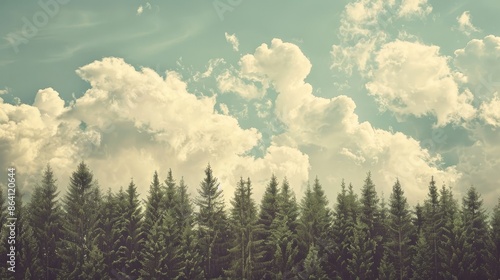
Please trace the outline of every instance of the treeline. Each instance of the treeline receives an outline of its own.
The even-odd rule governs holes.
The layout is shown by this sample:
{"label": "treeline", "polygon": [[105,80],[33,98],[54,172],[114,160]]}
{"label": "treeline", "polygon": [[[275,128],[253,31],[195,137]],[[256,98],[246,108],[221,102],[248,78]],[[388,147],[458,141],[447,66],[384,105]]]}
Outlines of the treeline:
{"label": "treeline", "polygon": [[[445,186],[438,188],[432,178],[429,184],[427,199],[413,208],[408,205],[402,186],[396,181],[388,201],[379,198],[369,172],[359,195],[354,193],[352,185],[343,184],[332,209],[318,178],[308,187],[301,201],[297,202],[286,178],[281,182],[272,175],[259,205],[252,198],[252,181],[241,177],[232,198],[230,207],[226,207],[217,179],[208,165],[195,198],[191,200],[183,179],[176,181],[170,170],[164,182],[154,172],[146,202],[142,205],[134,182],[114,193],[110,191],[103,193],[99,188],[88,166],[82,162],[72,174],[66,195],[58,201],[58,190],[52,169],[47,167],[28,204],[23,206],[20,196],[16,196],[16,262],[15,273],[7,271],[8,227],[1,227],[1,279],[257,279],[500,279],[500,200],[489,220],[477,191],[471,186],[460,204],[453,196],[452,190]],[[5,191],[1,190],[1,223],[5,226],[7,216]]]}

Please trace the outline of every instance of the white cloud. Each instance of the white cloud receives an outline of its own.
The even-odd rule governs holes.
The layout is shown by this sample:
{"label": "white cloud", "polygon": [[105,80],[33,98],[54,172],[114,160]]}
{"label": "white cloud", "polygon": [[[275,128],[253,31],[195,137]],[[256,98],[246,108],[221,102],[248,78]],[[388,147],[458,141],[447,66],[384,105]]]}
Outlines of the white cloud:
{"label": "white cloud", "polygon": [[398,116],[413,115],[419,117],[429,114],[435,115],[437,119],[437,125],[445,125],[450,122],[473,118],[476,110],[470,104],[473,98],[470,92],[459,93],[459,88],[449,67],[447,57],[439,55],[439,46],[428,46],[423,44],[398,40],[384,45],[376,56],[377,67],[374,71],[372,81],[367,83],[366,87],[371,95],[375,96],[382,109],[387,109],[393,112]]}
{"label": "white cloud", "polygon": [[227,105],[223,103],[222,103],[220,104],[219,105],[220,109],[223,114],[225,115],[229,115],[230,111],[229,113],[229,109]]}
{"label": "white cloud", "polygon": [[497,93],[495,95],[492,100],[488,102],[484,102],[481,106],[480,110],[480,114],[482,118],[486,123],[495,127],[500,127],[500,99]]}
{"label": "white cloud", "polygon": [[230,43],[234,51],[238,51],[239,49],[239,43],[238,39],[235,34],[228,34],[226,31],[225,33],[225,37],[227,42]]}
{"label": "white cloud", "polygon": [[137,10],[137,15],[141,15],[143,13],[144,9],[142,5],[140,5]]}
{"label": "white cloud", "polygon": [[455,53],[454,65],[465,75],[467,84],[476,98],[483,100],[489,100],[495,92],[500,92],[500,38],[493,35],[489,35],[482,39],[474,39],[468,42],[465,48],[456,50]]}
{"label": "white cloud", "polygon": [[457,20],[459,25],[459,30],[464,33],[464,34],[469,35],[474,32],[479,32],[479,28],[478,30],[471,22],[471,16],[469,11],[465,11],[458,18],[457,16]]}
{"label": "white cloud", "polygon": [[3,95],[8,93],[9,92],[7,88],[6,88],[2,90],[0,88],[0,95]]}
{"label": "white cloud", "polygon": [[249,80],[242,79],[238,74],[235,74],[228,70],[225,71],[225,72],[219,75],[216,79],[219,90],[223,93],[233,92],[237,94],[246,99],[262,98],[266,92],[266,88],[260,88],[254,83]]}
{"label": "white cloud", "polygon": [[[10,164],[16,166],[21,177],[34,180],[48,161],[53,166],[63,193],[66,188],[69,176],[79,161],[86,160],[103,188],[125,186],[132,176],[142,195],[146,195],[153,171],[157,169],[164,178],[169,167],[173,169],[175,176],[183,176],[192,190],[198,187],[206,164],[210,162],[223,187],[227,200],[231,197],[237,178],[249,176],[255,182],[265,182],[273,171],[280,177],[287,175],[295,185],[300,186],[308,177],[307,169],[309,165],[307,156],[293,148],[274,145],[260,160],[245,154],[258,144],[262,135],[255,129],[242,129],[234,117],[215,113],[215,98],[198,98],[187,91],[187,85],[176,72],[168,72],[165,79],[149,68],[138,70],[118,58],[106,58],[77,69],[78,75],[90,83],[91,88],[71,105],[64,108],[64,103],[53,89],[45,89],[38,92],[33,106],[23,104],[19,106],[0,103],[0,152],[2,169]],[[256,198],[264,187],[256,183]],[[85,130],[79,125],[85,123]]]}
{"label": "white cloud", "polygon": [[400,7],[398,15],[401,17],[407,17],[415,15],[418,16],[422,17],[427,15],[431,13],[432,11],[432,6],[430,6],[427,2],[427,0],[403,0]]}
{"label": "white cloud", "polygon": [[354,112],[356,105],[352,99],[343,95],[330,99],[317,97],[312,94],[312,86],[304,81],[312,68],[309,61],[297,46],[274,38],[270,46],[264,44],[257,48],[254,54],[245,55],[240,61],[242,75],[260,79],[271,84],[279,92],[275,105],[275,113],[287,128],[286,132],[273,138],[273,143],[284,146],[296,147],[309,156],[312,176],[318,175],[327,187],[326,192],[333,198],[343,177],[353,181],[359,187],[363,179],[359,175],[371,170],[379,190],[388,194],[397,176],[404,185],[411,202],[423,199],[427,190],[427,183],[433,175],[448,183],[455,182],[460,176],[453,167],[439,168],[441,160],[439,156],[434,156],[420,146],[419,142],[399,132],[395,133],[375,128],[368,122],[359,122],[358,117]]}

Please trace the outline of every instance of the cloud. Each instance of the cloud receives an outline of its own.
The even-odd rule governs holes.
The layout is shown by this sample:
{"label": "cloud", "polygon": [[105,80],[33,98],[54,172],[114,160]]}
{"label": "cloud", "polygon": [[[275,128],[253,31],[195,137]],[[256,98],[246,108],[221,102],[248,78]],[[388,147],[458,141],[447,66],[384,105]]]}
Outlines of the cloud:
{"label": "cloud", "polygon": [[393,112],[398,116],[412,115],[419,117],[430,114],[435,115],[437,119],[437,125],[442,126],[452,122],[457,122],[461,119],[471,119],[475,114],[475,110],[471,104],[473,97],[471,93],[467,91],[460,93],[452,72],[448,65],[448,58],[440,55],[438,46],[429,46],[419,43],[396,40],[396,41],[385,44],[377,54],[376,59],[377,67],[374,71],[372,80],[365,85],[369,93],[374,96],[382,109],[387,109]]}
{"label": "cloud", "polygon": [[459,26],[459,30],[468,36],[472,33],[475,32],[479,32],[480,30],[475,27],[471,22],[471,16],[469,11],[466,11],[461,14],[457,19]]}
{"label": "cloud", "polygon": [[454,64],[465,76],[467,84],[476,98],[487,101],[490,100],[495,92],[500,92],[500,38],[493,35],[489,35],[482,39],[474,39],[468,42],[465,48],[456,50],[455,53]]}
{"label": "cloud", "polygon": [[397,177],[403,183],[412,203],[425,197],[428,182],[433,175],[447,183],[456,182],[460,176],[454,167],[440,168],[441,158],[437,155],[431,155],[429,151],[421,147],[418,141],[399,132],[395,133],[375,128],[368,122],[359,122],[358,116],[354,113],[356,106],[352,98],[342,95],[330,99],[314,96],[311,85],[304,82],[311,69],[311,63],[296,45],[284,42],[279,39],[273,39],[270,46],[263,44],[252,54],[245,55],[240,61],[242,76],[251,77],[268,83],[279,93],[275,103],[275,114],[286,127],[286,132],[273,137],[273,143],[282,146],[295,147],[309,156],[312,176],[318,175],[328,187],[326,191],[333,198],[342,179],[353,180],[357,187],[363,182],[359,175],[371,170],[380,191],[388,194]]}
{"label": "cloud", "polygon": [[246,99],[262,98],[266,92],[266,87],[259,87],[254,83],[247,79],[246,80],[237,74],[227,69],[226,71],[219,75],[218,75],[216,79],[218,88],[222,93],[235,93],[242,97]]}
{"label": "cloud", "polygon": [[423,17],[431,13],[432,11],[432,6],[430,6],[427,2],[427,0],[403,0],[400,8],[398,14],[401,17],[407,17],[416,15],[417,16]]}
{"label": "cloud", "polygon": [[103,189],[111,188],[115,190],[124,185],[133,177],[142,195],[146,195],[153,171],[157,169],[164,178],[169,167],[177,177],[183,176],[192,190],[198,187],[206,164],[210,162],[229,200],[239,176],[250,177],[260,189],[255,191],[256,197],[262,194],[263,185],[273,171],[280,177],[287,175],[297,187],[308,179],[308,157],[294,148],[274,145],[260,159],[249,156],[247,152],[260,143],[261,133],[254,128],[242,129],[234,117],[215,113],[215,97],[198,98],[187,90],[187,85],[177,73],[170,71],[163,77],[147,67],[137,70],[120,58],[105,58],[79,68],[76,73],[90,84],[90,89],[82,96],[66,107],[56,91],[50,88],[38,91],[33,106],[22,104],[18,106],[0,103],[0,152],[2,168],[12,164],[17,167],[21,176],[30,187],[47,162],[52,165],[59,180],[60,187],[64,192],[70,175],[80,160],[86,160]]}
{"label": "cloud", "polygon": [[0,95],[3,95],[9,93],[9,92],[8,88],[6,88],[2,90],[0,88]]}
{"label": "cloud", "polygon": [[229,109],[227,105],[223,103],[220,103],[219,105],[221,112],[225,115],[229,115]]}
{"label": "cloud", "polygon": [[225,37],[227,42],[230,43],[234,51],[238,51],[239,49],[239,43],[238,39],[235,34],[233,34],[231,35],[226,32],[225,33]]}
{"label": "cloud", "polygon": [[142,5],[140,5],[137,10],[137,15],[141,15],[143,13],[144,9]]}
{"label": "cloud", "polygon": [[488,124],[495,127],[500,127],[500,99],[497,93],[495,95],[492,100],[488,102],[484,102],[481,106],[480,110],[480,114],[483,120]]}

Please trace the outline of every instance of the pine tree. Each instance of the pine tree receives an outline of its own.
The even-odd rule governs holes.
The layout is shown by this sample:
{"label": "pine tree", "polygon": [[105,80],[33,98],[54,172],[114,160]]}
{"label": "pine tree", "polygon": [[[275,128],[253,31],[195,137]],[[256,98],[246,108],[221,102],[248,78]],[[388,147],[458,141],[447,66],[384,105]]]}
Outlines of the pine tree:
{"label": "pine tree", "polygon": [[296,264],[296,260],[299,250],[296,236],[290,229],[287,224],[287,218],[282,213],[278,213],[278,215],[274,220],[271,226],[271,235],[269,245],[275,245],[270,268],[266,271],[272,276],[272,279],[289,279],[298,273],[298,268]]}
{"label": "pine tree", "polygon": [[[99,227],[99,238],[97,244],[103,254],[104,264],[104,275],[109,277],[118,276],[116,268],[114,268],[113,263],[118,257],[114,249],[115,242],[118,238],[117,222],[122,213],[118,208],[118,200],[109,188],[108,191],[104,199],[100,210],[101,216]],[[120,189],[121,196],[124,196],[123,189]]]}
{"label": "pine tree", "polygon": [[439,247],[439,231],[441,224],[440,214],[439,209],[439,197],[438,190],[435,184],[433,176],[429,185],[429,190],[428,197],[425,201],[423,210],[424,218],[423,232],[429,246],[430,250],[428,257],[432,260],[431,269],[431,279],[435,280],[439,278],[440,270]]}
{"label": "pine tree", "polygon": [[327,275],[324,271],[321,265],[321,261],[318,254],[318,248],[314,245],[309,248],[309,251],[304,261],[304,270],[300,274],[300,279],[320,280],[324,280],[329,279]]}
{"label": "pine tree", "polygon": [[334,212],[332,230],[330,236],[333,245],[329,247],[328,256],[330,266],[328,270],[330,273],[329,275],[331,279],[349,279],[350,275],[348,268],[348,261],[352,258],[351,249],[352,244],[351,243],[356,224],[357,198],[354,193],[351,184],[349,192],[347,190],[343,179],[341,185],[341,192],[338,194]]}
{"label": "pine tree", "polygon": [[258,220],[259,229],[257,237],[262,243],[262,253],[263,255],[261,259],[260,266],[264,272],[263,279],[271,279],[271,274],[269,273],[272,269],[273,256],[276,250],[275,246],[271,241],[271,226],[278,214],[279,209],[278,205],[279,195],[278,182],[276,176],[273,174],[269,183],[266,188],[260,204],[259,221]]}
{"label": "pine tree", "polygon": [[398,179],[393,187],[390,199],[390,204],[387,241],[386,246],[387,255],[387,260],[393,267],[395,271],[395,279],[408,279],[410,274],[411,258],[411,235],[413,231],[411,219],[411,215],[407,201]]}
{"label": "pine tree", "polygon": [[347,262],[347,269],[350,275],[347,279],[357,279],[361,280],[376,279],[375,275],[375,271],[373,271],[375,253],[377,244],[374,239],[370,238],[370,231],[367,225],[362,222],[358,221],[355,228],[353,236],[351,236],[350,247],[351,258]]}
{"label": "pine tree", "polygon": [[245,182],[242,177],[237,186],[233,200],[231,202],[232,206],[231,213],[231,227],[233,234],[233,245],[230,250],[231,256],[231,263],[230,268],[227,272],[226,275],[234,279],[253,279],[255,274],[255,265],[259,257],[258,244],[255,239],[255,235],[257,228],[257,216],[255,203],[251,197],[252,191],[250,178]]}
{"label": "pine tree", "polygon": [[[29,206],[29,223],[33,230],[33,235],[34,241],[39,247],[39,253],[38,257],[43,270],[42,274],[37,274],[38,279],[55,279],[57,270],[60,269],[59,265],[60,261],[56,253],[56,244],[60,241],[61,235],[61,210],[57,200],[58,193],[55,179],[51,167],[47,164],[42,180],[41,184],[35,187]],[[34,274],[33,269],[29,273]]]}
{"label": "pine tree", "polygon": [[166,212],[162,220],[157,220],[152,226],[149,232],[149,237],[145,242],[143,251],[141,255],[141,262],[142,266],[140,272],[140,279],[146,280],[151,279],[175,279],[173,278],[167,278],[171,268],[166,265],[169,254],[173,253],[166,250],[168,242],[167,237],[163,230],[165,228],[163,223],[167,224],[173,220]]}
{"label": "pine tree", "polygon": [[360,210],[359,223],[361,227],[366,229],[366,240],[359,239],[363,242],[368,243],[362,246],[367,246],[371,248],[373,243],[375,247],[373,253],[372,260],[367,273],[375,278],[378,278],[378,270],[382,257],[383,252],[382,247],[382,238],[381,234],[382,222],[380,217],[379,200],[376,193],[375,186],[371,178],[371,173],[368,173],[362,188],[360,202],[361,206]]}
{"label": "pine tree", "polygon": [[114,268],[120,276],[127,277],[137,278],[141,267],[140,260],[140,256],[143,246],[142,218],[141,207],[138,197],[137,189],[132,179],[125,193],[120,192],[118,196],[118,204],[121,214],[116,221],[116,241],[114,245],[115,249],[115,261],[112,263]]}
{"label": "pine tree", "polygon": [[493,245],[492,248],[492,261],[491,265],[492,279],[500,279],[500,199],[499,197],[498,202],[493,211],[491,222],[491,236]]}
{"label": "pine tree", "polygon": [[[27,216],[26,210],[18,202],[16,207],[19,212],[24,212],[22,215],[18,214],[17,227],[21,226],[19,230],[18,240],[17,244],[19,249],[19,255],[17,262],[19,265],[16,272],[16,279],[19,279],[19,275],[23,275],[24,279],[36,280],[39,279],[39,275],[43,275],[43,268],[40,261],[39,254],[39,245],[34,237],[33,230],[29,223],[19,223],[21,217],[21,219]],[[21,247],[19,248],[19,244]]]}
{"label": "pine tree", "polygon": [[463,256],[461,264],[460,279],[488,279],[489,276],[488,265],[490,261],[490,256],[488,250],[491,248],[492,244],[488,231],[487,218],[482,205],[482,200],[474,187],[471,187],[463,199],[462,214],[462,223],[463,225],[462,232],[464,236],[463,251]]}
{"label": "pine tree", "polygon": [[194,280],[203,279],[202,258],[199,250],[196,245],[197,243],[196,235],[193,229],[194,220],[192,214],[193,214],[192,205],[189,197],[188,190],[183,178],[180,179],[178,191],[178,206],[176,209],[176,213],[175,217],[176,221],[176,227],[180,229],[182,234],[181,241],[181,261],[179,275],[179,279],[188,280]]}
{"label": "pine tree", "polygon": [[102,252],[97,245],[97,241],[96,239],[89,249],[89,253],[85,258],[82,268],[84,279],[96,279],[94,280],[102,279],[106,272],[106,266],[104,256]]}
{"label": "pine tree", "polygon": [[89,253],[90,244],[95,236],[96,223],[98,220],[99,199],[100,199],[99,189],[93,180],[93,175],[85,163],[81,162],[70,178],[70,182],[67,193],[64,199],[63,237],[61,241],[60,250],[60,256],[62,260],[62,268],[61,273],[57,276],[61,279],[86,279],[82,268],[86,257]]}
{"label": "pine tree", "polygon": [[224,208],[224,202],[217,178],[213,176],[211,167],[208,165],[205,171],[205,178],[201,183],[198,192],[199,196],[196,201],[199,211],[196,218],[197,218],[199,238],[199,244],[203,257],[203,265],[205,273],[205,278],[210,279],[216,278],[222,276],[224,270],[228,269],[228,245],[229,235],[226,214]]}
{"label": "pine tree", "polygon": [[429,256],[430,247],[425,238],[423,232],[420,232],[417,236],[417,242],[415,246],[415,255],[412,259],[412,275],[411,279],[414,280],[427,279],[431,279],[432,273],[432,264],[433,260]]}
{"label": "pine tree", "polygon": [[438,253],[440,262],[439,266],[440,270],[439,274],[441,279],[452,279],[457,278],[460,264],[459,263],[461,246],[459,246],[458,233],[458,208],[457,203],[453,198],[452,190],[443,186],[440,191],[439,209],[440,225],[438,232]]}
{"label": "pine tree", "polygon": [[144,216],[143,229],[144,234],[145,232],[145,237],[146,241],[149,237],[148,231],[152,229],[152,227],[155,223],[162,218],[165,208],[162,202],[164,201],[164,195],[163,187],[160,182],[158,177],[158,173],[155,171],[153,176],[153,180],[150,186],[149,193],[147,199]]}

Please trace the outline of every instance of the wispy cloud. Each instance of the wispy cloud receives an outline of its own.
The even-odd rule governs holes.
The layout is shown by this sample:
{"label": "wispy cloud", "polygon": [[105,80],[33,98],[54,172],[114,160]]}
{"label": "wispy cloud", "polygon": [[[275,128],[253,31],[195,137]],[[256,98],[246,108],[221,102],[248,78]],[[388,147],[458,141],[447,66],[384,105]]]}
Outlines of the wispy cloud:
{"label": "wispy cloud", "polygon": [[479,32],[480,30],[474,26],[471,22],[471,16],[469,11],[464,11],[461,16],[457,17],[457,20],[459,24],[459,30],[468,36],[472,33],[475,32]]}
{"label": "wispy cloud", "polygon": [[239,49],[239,43],[238,39],[235,34],[228,34],[226,31],[225,33],[225,37],[227,42],[231,44],[234,51],[238,51]]}
{"label": "wispy cloud", "polygon": [[146,9],[151,10],[151,8],[152,8],[150,3],[148,1],[144,6],[142,5],[139,6],[137,10],[137,15],[141,15],[144,11]]}

